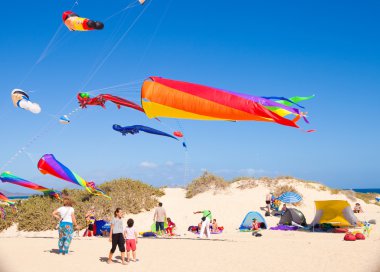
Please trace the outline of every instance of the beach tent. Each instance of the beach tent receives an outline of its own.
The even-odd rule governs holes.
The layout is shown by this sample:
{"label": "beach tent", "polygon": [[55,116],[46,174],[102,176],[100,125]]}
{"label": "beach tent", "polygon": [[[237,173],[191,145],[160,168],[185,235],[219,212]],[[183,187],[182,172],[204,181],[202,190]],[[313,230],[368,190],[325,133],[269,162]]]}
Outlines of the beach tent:
{"label": "beach tent", "polygon": [[326,223],[336,226],[342,227],[346,226],[353,226],[357,224],[358,220],[354,214],[352,209],[349,203],[345,200],[328,200],[326,201],[315,201],[316,213],[315,217],[311,225],[321,224]]}
{"label": "beach tent", "polygon": [[[157,233],[156,228],[156,224],[154,221],[153,224],[151,226],[151,232],[156,233]],[[165,218],[164,226],[165,230],[168,226],[166,219]]]}
{"label": "beach tent", "polygon": [[279,220],[279,225],[292,225],[292,222],[302,226],[306,226],[306,221],[305,217],[302,212],[294,208],[287,208],[287,209],[281,217],[280,222]]}
{"label": "beach tent", "polygon": [[265,220],[261,214],[257,212],[253,211],[249,211],[243,220],[239,228],[240,231],[245,231],[249,230],[252,226],[252,220],[255,219],[261,224],[261,228],[263,229],[267,229],[267,224]]}
{"label": "beach tent", "polygon": [[102,236],[102,232],[103,228],[108,222],[104,220],[96,220],[95,223],[96,228],[94,232],[94,235],[97,236]]}

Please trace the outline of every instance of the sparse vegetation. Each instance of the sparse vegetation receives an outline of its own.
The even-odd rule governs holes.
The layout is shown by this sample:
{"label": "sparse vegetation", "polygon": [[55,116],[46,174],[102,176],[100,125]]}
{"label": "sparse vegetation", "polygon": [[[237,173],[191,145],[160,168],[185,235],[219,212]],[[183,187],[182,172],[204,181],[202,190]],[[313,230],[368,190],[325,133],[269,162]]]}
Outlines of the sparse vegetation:
{"label": "sparse vegetation", "polygon": [[191,182],[186,188],[187,192],[186,193],[186,198],[191,198],[199,194],[210,190],[214,190],[214,192],[216,192],[228,188],[230,184],[224,180],[224,179],[206,171],[199,177]]}
{"label": "sparse vegetation", "polygon": [[249,189],[256,188],[258,185],[258,181],[253,179],[249,179],[251,180],[246,180],[236,188],[242,189],[240,190]]}
{"label": "sparse vegetation", "polygon": [[[163,191],[141,182],[129,179],[121,178],[103,184],[98,186],[103,190],[112,198],[112,200],[99,196],[90,195],[84,190],[66,190],[66,194],[75,202],[74,207],[77,220],[79,225],[83,227],[86,225],[84,216],[91,206],[96,206],[96,218],[102,218],[109,219],[116,207],[120,207],[127,213],[136,214],[140,212],[152,209],[157,204],[157,197],[164,195]],[[0,220],[0,231],[9,227],[14,223],[18,223],[18,229],[25,231],[37,231],[52,230],[57,222],[51,215],[54,210],[62,205],[60,202],[47,196],[36,196],[17,204],[17,214],[12,213],[10,207],[6,207],[7,211],[7,216],[6,220]]]}

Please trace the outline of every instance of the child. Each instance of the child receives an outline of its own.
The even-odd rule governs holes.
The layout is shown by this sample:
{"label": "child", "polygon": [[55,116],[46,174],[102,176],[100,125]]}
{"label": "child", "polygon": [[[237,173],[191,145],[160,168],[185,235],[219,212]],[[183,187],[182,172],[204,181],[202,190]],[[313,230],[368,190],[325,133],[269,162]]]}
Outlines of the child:
{"label": "child", "polygon": [[117,246],[118,246],[121,253],[121,260],[123,265],[126,265],[125,258],[125,248],[124,244],[125,242],[123,234],[123,222],[122,220],[123,212],[121,208],[117,208],[114,213],[114,217],[111,222],[110,234],[109,241],[112,242],[112,247],[110,251],[107,263],[110,264],[112,263],[112,258],[113,254],[115,251]]}
{"label": "child", "polygon": [[252,226],[251,231],[252,229],[252,235],[255,236],[262,236],[258,233],[260,230],[260,224],[255,217],[252,222]]}
{"label": "child", "polygon": [[174,234],[173,235],[173,230],[174,230],[176,226],[174,222],[170,220],[172,219],[171,218],[167,218],[167,222],[168,226],[166,229],[167,234],[170,234],[168,235],[173,236]]}
{"label": "child", "polygon": [[127,261],[131,261],[130,254],[131,249],[133,258],[132,261],[135,262],[137,261],[136,256],[136,245],[138,241],[137,238],[137,233],[134,227],[133,228],[134,222],[134,220],[132,219],[128,219],[127,224],[127,226],[124,232],[124,236],[126,240],[127,256]]}

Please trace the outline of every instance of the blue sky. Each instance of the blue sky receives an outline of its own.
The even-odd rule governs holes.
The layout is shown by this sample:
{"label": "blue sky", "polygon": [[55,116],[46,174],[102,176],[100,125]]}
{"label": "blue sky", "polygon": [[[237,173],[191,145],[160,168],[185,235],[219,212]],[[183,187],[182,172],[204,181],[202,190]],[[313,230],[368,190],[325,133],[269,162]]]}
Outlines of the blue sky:
{"label": "blue sky", "polygon": [[[0,119],[2,130],[0,138],[0,167],[26,179],[32,180],[48,187],[61,188],[69,183],[38,173],[36,166],[39,157],[46,153],[52,153],[62,162],[86,179],[99,183],[117,177],[129,177],[139,179],[154,185],[175,185],[187,183],[206,169],[228,179],[237,176],[269,176],[290,175],[340,188],[362,188],[379,187],[378,160],[380,131],[375,110],[380,98],[380,23],[378,19],[380,4],[377,0],[360,3],[353,1],[203,1],[147,0],[145,5],[116,14],[134,0],[80,0],[73,10],[81,16],[105,22],[105,30],[82,33],[70,32],[62,26],[61,13],[73,6],[74,1],[34,1],[16,0],[3,3],[0,38],[1,63],[0,68]],[[307,134],[299,130],[272,124],[253,122],[210,122],[164,119],[163,124],[148,119],[139,112],[124,108],[119,110],[112,104],[107,104],[107,110],[95,107],[73,112],[71,125],[61,126],[56,119],[62,114],[68,114],[77,108],[75,96],[79,90],[90,91],[125,83],[129,85],[113,89],[111,93],[138,102],[141,82],[151,75],[198,83],[244,93],[262,96],[316,95],[315,99],[305,102],[311,123],[304,129],[317,129],[316,133]],[[123,137],[112,130],[112,124],[131,125],[142,124],[166,131],[182,130],[187,138],[188,153],[178,143],[168,138],[143,134]],[[15,87],[28,91],[32,101],[41,104],[42,112],[38,115],[12,107],[10,93]],[[0,184],[0,190],[23,191],[11,185]],[[7,163],[23,146],[26,150]],[[137,19],[130,31],[126,32]]]}

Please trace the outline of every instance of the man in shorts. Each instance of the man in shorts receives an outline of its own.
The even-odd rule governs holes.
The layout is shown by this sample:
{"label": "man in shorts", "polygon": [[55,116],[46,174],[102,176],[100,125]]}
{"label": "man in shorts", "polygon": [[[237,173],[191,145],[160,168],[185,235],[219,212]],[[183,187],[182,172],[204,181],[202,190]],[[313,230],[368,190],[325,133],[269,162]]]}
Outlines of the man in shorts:
{"label": "man in shorts", "polygon": [[270,215],[271,201],[273,193],[274,192],[271,192],[266,195],[266,200],[267,214]]}
{"label": "man in shorts", "polygon": [[161,236],[163,232],[164,234],[165,232],[164,224],[166,217],[166,212],[164,208],[162,206],[164,205],[160,202],[155,210],[153,221],[156,223],[156,230],[157,234]]}

